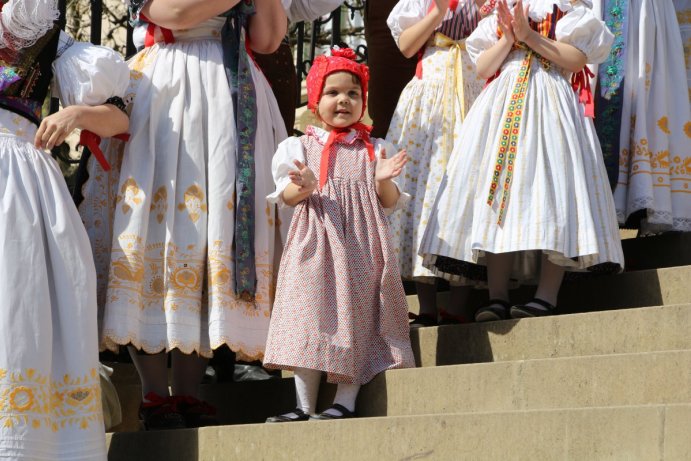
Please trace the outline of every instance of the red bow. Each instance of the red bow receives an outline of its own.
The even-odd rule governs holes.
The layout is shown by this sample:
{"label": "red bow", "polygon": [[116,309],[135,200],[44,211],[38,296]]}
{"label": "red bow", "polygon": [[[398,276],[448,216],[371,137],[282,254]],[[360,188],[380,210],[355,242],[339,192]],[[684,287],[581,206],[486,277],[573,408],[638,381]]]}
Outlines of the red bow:
{"label": "red bow", "polygon": [[335,144],[344,140],[350,131],[351,129],[359,132],[361,138],[364,142],[368,151],[370,161],[374,161],[374,148],[369,134],[373,128],[360,122],[358,122],[346,128],[335,128],[331,130],[329,137],[322,151],[320,166],[320,171],[319,188],[321,191],[327,180],[329,167],[329,163],[331,156],[331,147]]}
{"label": "red bow", "polygon": [[[79,145],[87,147],[101,165],[104,171],[109,171],[111,167],[100,148],[101,137],[90,131],[82,129],[80,137]],[[129,140],[129,133],[123,133],[112,137],[125,141]]]}
{"label": "red bow", "polygon": [[582,70],[572,75],[571,80],[572,88],[578,95],[580,103],[584,105],[585,109],[585,117],[594,118],[594,102],[590,82],[590,78],[594,77],[594,75],[590,69],[586,65]]}
{"label": "red bow", "polygon": [[[162,42],[167,44],[174,43],[175,39],[171,29],[169,29],[158,26],[150,21],[144,14],[140,14],[140,19],[148,24],[145,37],[145,42],[144,44],[147,49],[153,45],[158,42]],[[156,36],[157,29],[161,32],[162,38]]]}

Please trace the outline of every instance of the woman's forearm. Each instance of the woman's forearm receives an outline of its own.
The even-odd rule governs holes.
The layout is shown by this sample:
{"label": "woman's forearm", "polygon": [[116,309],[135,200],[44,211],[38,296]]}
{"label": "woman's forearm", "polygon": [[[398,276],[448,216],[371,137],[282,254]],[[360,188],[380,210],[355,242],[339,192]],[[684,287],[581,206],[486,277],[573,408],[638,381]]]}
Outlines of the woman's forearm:
{"label": "woman's forearm", "polygon": [[441,22],[447,11],[441,11],[435,6],[421,21],[403,31],[399,38],[398,45],[401,52],[406,58],[412,57],[425,45],[427,41]]}
{"label": "woman's forearm", "polygon": [[114,105],[106,104],[98,106],[70,106],[62,110],[73,110],[78,111],[77,118],[77,122],[78,128],[90,131],[102,137],[109,137],[127,132],[129,125],[129,120],[128,116]]}
{"label": "woman's forearm", "polygon": [[175,30],[185,29],[193,27],[206,20],[219,15],[227,11],[239,3],[239,0],[149,0],[142,10],[142,13],[151,21],[159,26]]}
{"label": "woman's forearm", "polygon": [[487,79],[493,76],[498,71],[511,50],[513,43],[504,35],[491,47],[480,54],[476,63],[478,76],[484,79]]}
{"label": "woman's forearm", "polygon": [[281,43],[287,32],[287,17],[280,0],[255,0],[256,13],[249,20],[249,28],[250,46],[252,50],[258,53],[267,54],[272,53],[277,50]]}
{"label": "woman's forearm", "polygon": [[571,72],[578,72],[586,65],[587,61],[586,55],[575,47],[571,45],[555,41],[541,35],[536,32],[529,34],[525,41],[526,45],[545,58],[559,66]]}

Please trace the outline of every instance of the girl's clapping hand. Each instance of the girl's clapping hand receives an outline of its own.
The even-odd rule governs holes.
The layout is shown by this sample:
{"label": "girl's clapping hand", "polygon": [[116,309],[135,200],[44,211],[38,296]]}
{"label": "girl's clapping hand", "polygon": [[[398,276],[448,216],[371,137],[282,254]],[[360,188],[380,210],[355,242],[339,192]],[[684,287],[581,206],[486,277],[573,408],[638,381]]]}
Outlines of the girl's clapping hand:
{"label": "girl's clapping hand", "polygon": [[381,154],[376,166],[375,176],[375,180],[382,181],[394,178],[399,176],[408,160],[407,154],[405,150],[401,150],[397,154],[390,158],[386,158],[386,150],[382,149]]}
{"label": "girl's clapping hand", "polygon": [[511,23],[515,39],[522,42],[526,42],[528,38],[533,31],[529,25],[528,16],[528,5],[524,6],[522,0],[518,0],[513,9],[513,19]]}
{"label": "girl's clapping hand", "polygon": [[497,15],[498,25],[503,34],[509,42],[513,43],[515,40],[513,25],[513,21],[514,19],[509,8],[506,0],[500,0],[497,5]]}
{"label": "girl's clapping hand", "polygon": [[293,170],[288,173],[291,182],[300,188],[298,192],[310,192],[316,189],[318,182],[312,170],[303,163],[298,160],[294,160],[294,163],[298,170]]}

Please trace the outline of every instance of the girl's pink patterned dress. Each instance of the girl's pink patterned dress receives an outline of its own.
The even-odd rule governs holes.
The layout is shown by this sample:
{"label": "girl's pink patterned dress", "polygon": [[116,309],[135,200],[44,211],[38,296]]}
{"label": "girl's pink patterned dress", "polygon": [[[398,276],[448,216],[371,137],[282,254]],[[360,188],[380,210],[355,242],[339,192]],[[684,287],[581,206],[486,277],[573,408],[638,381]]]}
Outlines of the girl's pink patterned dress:
{"label": "girl's pink patterned dress", "polygon": [[[386,217],[375,190],[375,161],[370,161],[364,141],[357,135],[350,135],[345,142],[338,144],[329,164],[328,180],[324,187],[296,206],[281,264],[264,365],[271,368],[291,369],[297,367],[326,371],[328,382],[365,384],[383,370],[415,366],[409,336],[406,301],[394,252],[390,242],[390,233]],[[319,177],[320,159],[326,137],[325,132],[309,126],[306,135],[300,138],[306,164]]]}

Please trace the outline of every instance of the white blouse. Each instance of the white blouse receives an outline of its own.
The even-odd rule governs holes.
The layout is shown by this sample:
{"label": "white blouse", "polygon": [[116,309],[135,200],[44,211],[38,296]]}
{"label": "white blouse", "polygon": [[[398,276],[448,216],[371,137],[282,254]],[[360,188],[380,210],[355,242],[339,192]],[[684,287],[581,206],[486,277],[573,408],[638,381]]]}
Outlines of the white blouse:
{"label": "white blouse", "polygon": [[[403,31],[414,25],[423,19],[428,14],[435,0],[399,0],[387,18],[387,24],[391,31],[393,37],[397,44]],[[474,0],[459,0],[458,4],[455,11],[460,11],[466,3],[476,1]],[[448,10],[443,20],[452,19],[454,12]]]}
{"label": "white blouse", "polygon": [[[290,137],[280,143],[272,161],[272,172],[276,188],[275,192],[267,196],[267,200],[271,203],[277,204],[281,207],[286,206],[282,199],[282,193],[291,181],[288,175],[290,171],[296,171],[295,160],[305,163],[305,157],[304,148],[299,137]],[[398,152],[393,144],[382,139],[376,138],[371,138],[374,147],[375,157],[376,160],[380,159],[382,150],[385,150],[387,157],[391,157]],[[397,203],[391,208],[385,209],[387,214],[402,208],[410,201],[411,197],[409,194],[401,192],[399,187],[400,195]],[[307,130],[317,136],[318,139],[322,145],[326,144],[329,136],[329,132],[318,127],[310,126]],[[353,129],[346,139],[348,142],[355,137],[356,133]],[[398,185],[394,179],[394,184]]]}
{"label": "white blouse", "polygon": [[[567,0],[563,1],[543,0],[530,0],[530,16],[540,16],[544,17],[552,11],[552,7],[556,4],[562,11],[566,12],[565,16],[558,21],[555,30],[555,37],[557,41],[571,45],[577,48],[585,54],[588,63],[595,64],[604,61],[609,54],[614,38],[604,22],[598,19],[590,7],[592,3],[581,0],[576,3]],[[476,63],[479,55],[497,42],[499,38],[497,34],[497,16],[495,12],[483,19],[475,30],[466,41],[466,47],[472,61]],[[537,6],[536,11],[532,11],[533,5]]]}
{"label": "white blouse", "polygon": [[61,31],[58,57],[53,63],[53,70],[55,78],[54,84],[55,91],[65,106],[74,105],[89,105],[93,106],[102,104],[108,99],[115,96],[124,97],[130,81],[129,68],[120,55],[112,49],[87,43],[77,42]]}
{"label": "white blouse", "polygon": [[286,0],[283,0],[287,15],[291,22],[308,21],[312,21],[322,16],[330,13],[342,4],[344,0],[291,0],[287,0],[288,5],[286,7]]}

